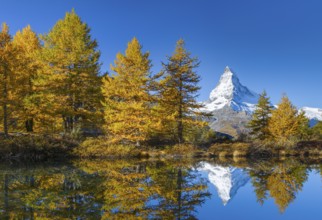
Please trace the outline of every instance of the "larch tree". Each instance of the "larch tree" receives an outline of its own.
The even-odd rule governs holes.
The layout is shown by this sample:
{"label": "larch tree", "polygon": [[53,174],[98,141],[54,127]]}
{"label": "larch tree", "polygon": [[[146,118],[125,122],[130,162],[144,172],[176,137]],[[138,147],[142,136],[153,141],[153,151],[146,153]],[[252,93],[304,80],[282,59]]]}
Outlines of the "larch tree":
{"label": "larch tree", "polygon": [[264,91],[260,96],[258,102],[256,106],[256,110],[254,112],[252,116],[252,120],[249,122],[248,126],[251,130],[250,134],[254,136],[255,139],[264,140],[268,138],[269,138],[270,134],[269,135],[268,123],[271,116],[271,112],[273,108],[270,102],[266,92]]}
{"label": "larch tree", "polygon": [[99,61],[100,53],[97,48],[98,46],[97,42],[91,38],[90,29],[74,11],[66,14],[65,18],[58,21],[47,35],[41,36],[44,44],[40,57],[43,64],[43,72],[38,74],[37,85],[40,90],[38,94],[40,94],[40,100],[46,100],[47,103],[42,103],[43,111],[52,116],[60,115],[65,133],[72,133],[84,128],[88,128],[95,125],[98,121],[98,115],[101,109],[101,78],[99,74],[100,69],[100,65]]}
{"label": "larch tree", "polygon": [[40,41],[35,32],[34,33],[29,25],[21,31],[17,32],[13,39],[13,45],[16,51],[16,57],[15,74],[17,75],[16,82],[19,86],[15,88],[16,97],[20,100],[17,104],[15,110],[15,117],[17,117],[19,122],[22,122],[23,126],[27,132],[34,132],[34,120],[38,113],[38,109],[36,105],[32,102],[33,100],[32,98],[34,94],[35,90],[33,83],[33,81],[35,78],[39,69],[39,65],[37,64],[36,57],[37,53],[39,53],[41,46]]}
{"label": "larch tree", "polygon": [[296,108],[291,102],[287,96],[283,96],[279,104],[278,103],[278,108],[272,111],[272,115],[269,121],[269,125],[268,128],[270,133],[275,141],[284,142],[284,143],[292,140],[297,138],[301,135],[301,131],[303,124],[304,121],[301,115],[302,114],[298,114],[298,110]]}
{"label": "larch tree", "polygon": [[204,126],[204,122],[201,122],[200,117],[207,116],[199,110],[204,106],[196,101],[200,88],[198,84],[200,80],[200,76],[196,73],[195,69],[199,66],[199,62],[197,58],[191,57],[191,53],[186,50],[184,41],[181,39],[176,43],[176,47],[172,56],[168,57],[166,63],[163,63],[162,78],[159,83],[160,87],[159,95],[160,115],[162,118],[163,130],[170,138],[179,143],[184,143],[184,133],[189,131],[190,126]]}
{"label": "larch tree", "polygon": [[133,143],[139,145],[148,139],[149,133],[153,126],[151,111],[152,96],[150,92],[151,76],[150,67],[151,69],[151,61],[149,58],[149,52],[142,52],[142,47],[137,39],[135,38],[130,42],[128,44],[125,54],[119,53],[117,54],[116,59],[110,69],[116,73],[110,76],[104,76],[102,91],[104,96],[104,108],[105,130],[111,143]]}
{"label": "larch tree", "polygon": [[9,28],[6,23],[2,23],[2,29],[0,33],[0,94],[1,114],[1,118],[3,125],[4,134],[7,138],[9,134],[9,128],[12,110],[15,104],[14,92],[15,76],[14,72],[15,58],[15,51],[12,42],[11,36],[9,33]]}

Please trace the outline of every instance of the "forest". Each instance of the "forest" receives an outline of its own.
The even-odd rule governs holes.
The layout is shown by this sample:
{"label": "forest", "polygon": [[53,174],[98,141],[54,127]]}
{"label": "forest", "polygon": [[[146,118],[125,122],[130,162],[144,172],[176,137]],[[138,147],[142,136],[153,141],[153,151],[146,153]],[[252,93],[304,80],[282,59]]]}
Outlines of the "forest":
{"label": "forest", "polygon": [[[0,110],[2,149],[3,155],[11,156],[38,155],[45,157],[55,154],[88,157],[135,155],[152,155],[149,150],[160,149],[157,155],[170,153],[181,154],[207,149],[207,156],[231,141],[219,136],[208,127],[207,120],[212,115],[202,111],[203,105],[197,101],[200,77],[197,72],[200,61],[187,50],[184,40],[177,40],[173,53],[162,61],[162,69],[156,74],[151,71],[152,66],[149,52],[144,50],[142,45],[135,36],[128,44],[124,53],[118,53],[111,67],[111,72],[101,71],[99,44],[91,35],[89,26],[73,10],[60,19],[47,34],[36,34],[29,25],[11,37],[8,24],[4,23],[0,33]],[[287,96],[283,96],[276,110],[271,104],[267,95],[263,92],[249,125],[250,133],[233,141],[243,147],[239,150],[249,154],[256,149],[271,149],[277,146],[282,146],[294,150],[301,141],[310,141],[316,144],[315,151],[320,154],[322,131],[321,121],[311,129],[308,119],[294,107]]]}

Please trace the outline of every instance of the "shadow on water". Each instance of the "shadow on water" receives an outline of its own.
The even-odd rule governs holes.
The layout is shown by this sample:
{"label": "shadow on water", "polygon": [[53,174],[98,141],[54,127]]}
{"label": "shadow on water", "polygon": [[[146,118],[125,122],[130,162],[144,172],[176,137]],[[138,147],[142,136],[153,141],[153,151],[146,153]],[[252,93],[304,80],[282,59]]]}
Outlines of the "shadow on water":
{"label": "shadow on water", "polygon": [[[209,190],[210,182],[215,185],[224,203],[228,203],[231,198],[237,193],[238,188],[249,182],[252,184],[258,203],[262,204],[269,198],[273,198],[280,212],[284,212],[290,203],[296,199],[296,195],[303,187],[308,178],[308,173],[312,170],[322,171],[322,166],[315,162],[306,162],[294,160],[280,161],[248,161],[236,162],[181,160],[76,160],[67,162],[25,163],[0,164],[0,211],[1,219],[33,219],[37,218],[58,219],[64,218],[71,219],[131,219],[137,217],[159,219],[198,219],[197,209],[201,209],[205,202],[210,200],[214,197]],[[208,176],[203,175],[204,170],[208,172]]]}

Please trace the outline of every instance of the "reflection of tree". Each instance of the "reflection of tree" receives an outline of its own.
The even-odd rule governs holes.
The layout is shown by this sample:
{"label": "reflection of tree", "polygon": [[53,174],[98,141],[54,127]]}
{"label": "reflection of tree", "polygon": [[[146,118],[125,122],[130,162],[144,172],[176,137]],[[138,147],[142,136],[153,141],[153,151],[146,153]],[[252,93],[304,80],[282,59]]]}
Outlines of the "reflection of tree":
{"label": "reflection of tree", "polygon": [[87,161],[80,163],[80,168],[90,173],[92,172],[97,173],[105,180],[95,187],[101,188],[103,204],[102,208],[104,211],[103,219],[116,218],[127,218],[133,216],[139,215],[143,217],[147,217],[149,213],[148,207],[145,205],[149,199],[154,193],[155,189],[153,185],[149,182],[149,178],[145,172],[145,163],[135,164],[125,161]]}
{"label": "reflection of tree", "polygon": [[205,200],[210,195],[206,187],[206,180],[200,177],[197,172],[192,170],[185,164],[164,163],[162,164],[158,163],[156,169],[155,167],[148,169],[148,171],[152,179],[159,187],[159,194],[156,199],[159,203],[158,209],[155,215],[161,218],[172,219],[185,219],[187,218],[192,219],[196,217],[194,217],[195,207],[202,204]]}
{"label": "reflection of tree", "polygon": [[86,161],[76,162],[72,165],[58,166],[16,168],[11,170],[7,167],[0,169],[5,171],[0,172],[0,189],[1,193],[0,208],[0,214],[3,218],[12,219],[97,219],[170,218],[181,218],[192,217],[196,206],[201,204],[207,195],[205,181],[197,177],[197,173],[192,170],[190,163],[177,163],[126,161]]}
{"label": "reflection of tree", "polygon": [[[74,219],[85,214],[83,217],[95,217],[99,218],[99,214],[100,209],[95,210],[95,205],[88,203],[84,204],[86,188],[86,183],[82,188],[82,192],[77,186],[79,183],[74,177],[83,182],[87,183],[79,171],[76,175],[70,167],[63,167],[39,167],[35,168],[31,167],[27,169],[18,169],[10,170],[8,173],[0,174],[1,181],[5,184],[1,184],[0,190],[4,193],[5,201],[6,201],[4,205],[0,204],[0,209],[4,209],[4,213],[0,213],[3,217],[5,216],[9,219],[28,219],[41,218],[45,219],[70,218]],[[93,210],[95,212],[85,213],[89,210]]]}
{"label": "reflection of tree", "polygon": [[268,174],[262,171],[257,171],[255,175],[253,172],[253,180],[252,178],[253,187],[255,188],[255,192],[257,197],[257,201],[262,205],[264,204],[264,202],[267,198],[267,179],[269,176]]}
{"label": "reflection of tree", "polygon": [[288,206],[296,197],[297,192],[301,191],[303,184],[307,179],[308,175],[307,172],[307,168],[305,165],[301,165],[294,163],[285,163],[281,164],[267,166],[262,166],[258,169],[254,169],[249,173],[252,177],[252,181],[258,201],[262,204],[264,203],[268,196],[268,193],[275,201],[281,212],[284,212]]}
{"label": "reflection of tree", "polygon": [[157,218],[170,218],[191,217],[195,207],[203,202],[207,194],[205,189],[206,185],[204,180],[198,181],[189,166],[179,165],[173,162],[169,163],[160,162],[132,164],[124,161],[116,162],[104,162],[87,162],[82,166],[87,172],[96,171],[105,176],[107,181],[103,183],[104,193],[104,218],[129,218],[137,216],[144,218],[152,217]]}

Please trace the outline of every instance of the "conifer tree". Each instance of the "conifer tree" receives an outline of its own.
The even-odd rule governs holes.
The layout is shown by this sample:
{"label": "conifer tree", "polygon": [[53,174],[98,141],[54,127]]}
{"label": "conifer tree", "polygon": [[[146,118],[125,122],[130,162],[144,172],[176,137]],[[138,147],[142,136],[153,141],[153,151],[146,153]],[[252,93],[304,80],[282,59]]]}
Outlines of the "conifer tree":
{"label": "conifer tree", "polygon": [[272,111],[272,115],[269,121],[269,131],[272,136],[276,141],[283,142],[292,141],[290,140],[298,138],[301,134],[301,130],[306,122],[307,121],[304,121],[302,116],[298,114],[296,107],[294,107],[290,101],[287,96],[283,96],[280,103],[278,104],[278,108]]}
{"label": "conifer tree", "polygon": [[46,100],[40,104],[43,112],[50,118],[59,115],[63,122],[64,131],[67,133],[75,132],[79,129],[95,124],[98,120],[97,116],[100,112],[101,95],[100,91],[101,83],[101,78],[99,75],[100,65],[99,61],[100,53],[97,48],[97,42],[91,38],[90,29],[74,11],[66,14],[65,18],[57,22],[50,32],[42,37],[44,44],[40,57],[43,65],[43,72],[40,73],[35,81],[38,90],[38,100]]}
{"label": "conifer tree", "polygon": [[318,140],[322,140],[322,123],[320,120],[317,124],[312,127],[311,131],[314,139]]}
{"label": "conifer tree", "polygon": [[138,145],[142,142],[147,140],[152,126],[151,111],[152,96],[150,93],[151,75],[150,71],[151,63],[148,52],[143,52],[142,47],[137,39],[135,37],[128,45],[125,54],[118,53],[116,59],[111,67],[115,74],[111,76],[104,76],[102,91],[104,96],[104,106],[105,130],[112,143],[121,142],[126,143],[134,143]]}
{"label": "conifer tree", "polygon": [[34,89],[33,80],[35,79],[39,66],[36,61],[36,56],[40,49],[41,48],[40,41],[35,32],[34,33],[29,25],[21,31],[17,32],[13,39],[13,44],[15,48],[16,52],[16,62],[15,66],[16,82],[19,85],[15,87],[16,96],[19,101],[16,106],[15,111],[15,117],[18,117],[19,121],[22,121],[26,131],[29,132],[34,132],[34,119],[39,111],[32,101],[32,97],[34,93]]}
{"label": "conifer tree", "polygon": [[301,140],[309,140],[311,138],[312,132],[309,125],[309,119],[305,116],[305,112],[303,111],[302,111],[298,113],[298,118],[297,116],[299,123],[299,127],[298,138]]}
{"label": "conifer tree", "polygon": [[13,94],[14,89],[15,77],[14,73],[15,57],[15,53],[14,48],[12,44],[11,36],[9,33],[9,28],[6,23],[2,23],[2,29],[0,33],[0,98],[1,110],[2,110],[1,114],[1,118],[3,125],[4,135],[8,138],[9,126],[9,121],[12,109],[14,105],[14,92]]}
{"label": "conifer tree", "polygon": [[198,110],[203,106],[196,101],[200,87],[197,85],[201,78],[194,70],[199,66],[199,62],[197,58],[191,57],[191,53],[186,50],[184,41],[181,39],[177,42],[175,50],[171,57],[167,57],[167,63],[163,63],[163,69],[162,71],[163,77],[160,83],[160,98],[159,100],[163,126],[163,131],[170,135],[173,134],[173,138],[179,143],[184,143],[184,132],[189,130],[191,126],[205,125],[198,119],[205,115]]}
{"label": "conifer tree", "polygon": [[270,103],[269,98],[265,90],[260,96],[258,102],[256,106],[256,110],[254,112],[252,116],[252,120],[249,122],[248,126],[251,130],[251,135],[253,135],[256,139],[263,140],[267,139],[269,136],[268,124],[271,114],[272,107]]}

